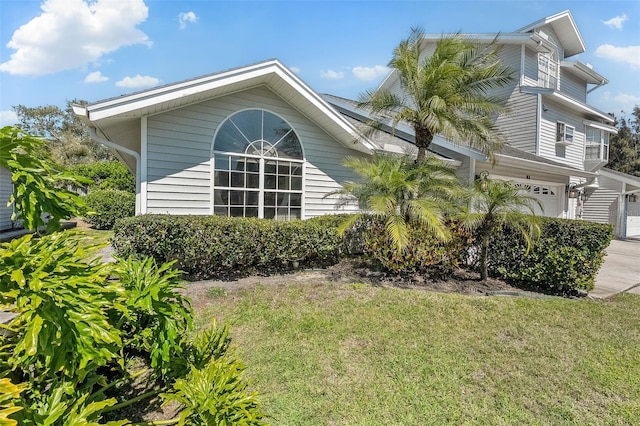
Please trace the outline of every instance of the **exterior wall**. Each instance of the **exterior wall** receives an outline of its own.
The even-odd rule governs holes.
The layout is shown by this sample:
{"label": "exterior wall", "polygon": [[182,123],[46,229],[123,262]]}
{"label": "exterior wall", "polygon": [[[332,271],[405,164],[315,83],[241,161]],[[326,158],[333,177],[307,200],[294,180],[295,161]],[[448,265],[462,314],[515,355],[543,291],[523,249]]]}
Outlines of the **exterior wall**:
{"label": "exterior wall", "polygon": [[325,133],[309,119],[298,112],[282,99],[264,86],[153,116],[147,119],[147,213],[193,214],[206,215],[211,214],[211,199],[212,185],[210,164],[211,148],[216,129],[222,121],[235,112],[249,108],[261,108],[279,115],[289,122],[298,135],[303,147],[305,157],[303,217],[306,218],[335,212],[333,200],[323,198],[325,194],[341,187],[339,182],[356,179],[355,175],[342,165],[345,156],[359,154],[344,147]]}
{"label": "exterior wall", "polygon": [[496,124],[510,146],[532,153],[536,153],[537,131],[536,133],[537,121],[537,96],[532,94],[520,93],[519,88],[514,88],[509,98],[507,105],[510,111],[508,114],[502,114],[496,119]]}
{"label": "exterior wall", "polygon": [[12,223],[11,218],[13,211],[12,207],[7,207],[6,205],[13,190],[11,179],[11,176],[8,170],[0,168],[0,230],[12,229]]}
{"label": "exterior wall", "polygon": [[560,92],[564,93],[572,98],[581,102],[586,103],[587,97],[587,86],[584,80],[582,80],[574,75],[565,70],[561,68],[560,77]]}
{"label": "exterior wall", "polygon": [[[615,227],[617,223],[619,195],[622,190],[621,182],[601,176],[598,178],[600,187],[591,192],[587,192],[587,198],[584,202],[582,218],[587,221],[601,223],[610,224]],[[616,230],[616,235],[619,235],[619,230]]]}
{"label": "exterior wall", "polygon": [[[544,106],[541,119],[540,128],[540,150],[539,155],[546,158],[560,162],[581,170],[584,170],[585,127],[583,122],[583,118],[557,104],[544,100]],[[557,129],[557,122],[563,122],[570,126],[574,127],[574,134],[572,143],[566,145],[556,144]]]}
{"label": "exterior wall", "polygon": [[525,57],[523,75],[524,73],[524,77],[523,86],[538,86],[538,60],[536,51],[526,46],[525,51]]}

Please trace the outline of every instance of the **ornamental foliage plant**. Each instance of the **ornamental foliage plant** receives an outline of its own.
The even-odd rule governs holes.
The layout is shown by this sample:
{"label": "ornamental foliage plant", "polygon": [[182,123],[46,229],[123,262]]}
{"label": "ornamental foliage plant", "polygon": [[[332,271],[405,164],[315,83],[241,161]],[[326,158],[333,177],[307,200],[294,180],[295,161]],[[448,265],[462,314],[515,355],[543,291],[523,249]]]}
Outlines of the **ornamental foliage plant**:
{"label": "ornamental foliage plant", "polygon": [[[104,264],[98,257],[99,246],[92,244],[78,233],[52,232],[45,235],[30,234],[0,245],[0,309],[15,314],[0,333],[0,425],[85,425],[174,424],[192,417],[192,413],[210,412],[217,424],[265,424],[264,417],[254,394],[248,392],[241,362],[229,351],[228,328],[214,325],[207,331],[191,339],[193,313],[188,299],[181,295],[181,273],[169,264],[158,264],[151,259],[121,259],[116,263]],[[20,212],[23,222],[31,227],[38,226],[42,211],[51,214],[48,230],[55,230],[62,218],[78,211],[77,196],[55,186],[61,178],[74,180],[73,176],[58,171],[46,157],[38,157],[35,153],[41,142],[16,128],[2,128],[3,165],[13,173],[15,187],[13,200],[19,209],[27,199],[36,205]],[[136,424],[127,418],[130,406],[148,407],[152,397],[176,402],[176,418]],[[185,392],[180,384],[197,376],[201,393],[215,395],[205,401]],[[147,378],[148,386],[131,393],[119,392],[141,376]],[[206,374],[215,368],[216,374]],[[129,365],[138,365],[134,371]]]}

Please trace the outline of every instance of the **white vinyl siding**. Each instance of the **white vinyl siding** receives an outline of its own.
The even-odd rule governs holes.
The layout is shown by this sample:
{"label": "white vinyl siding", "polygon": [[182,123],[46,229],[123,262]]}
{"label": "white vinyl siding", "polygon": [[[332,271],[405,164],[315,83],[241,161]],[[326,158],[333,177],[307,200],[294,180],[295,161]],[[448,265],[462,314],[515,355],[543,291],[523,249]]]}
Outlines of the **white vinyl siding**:
{"label": "white vinyl siding", "polygon": [[534,50],[527,47],[525,49],[524,75],[524,79],[523,86],[538,86],[538,61],[537,52]]}
{"label": "white vinyl siding", "polygon": [[504,135],[510,146],[533,153],[536,153],[536,128],[537,106],[537,96],[530,94],[520,93],[517,87],[511,95],[507,105],[510,111],[509,113],[500,115],[496,121],[500,133]]}
{"label": "white vinyl siding", "polygon": [[[540,156],[560,162],[581,170],[584,170],[584,149],[585,139],[583,119],[574,115],[570,112],[563,110],[561,106],[544,101],[548,111],[543,111],[540,126]],[[569,143],[556,143],[557,136],[558,122],[564,123],[568,126],[573,127],[573,140]]]}
{"label": "white vinyl siding", "polygon": [[561,70],[560,86],[559,88],[561,92],[580,102],[586,103],[587,94],[586,91],[587,86],[584,80],[582,80],[576,76],[569,73],[569,72]]}
{"label": "white vinyl siding", "polygon": [[11,176],[8,170],[0,168],[0,230],[4,230],[12,228],[11,216],[13,211],[11,207],[7,207],[7,203],[11,195],[13,188],[11,180]]}
{"label": "white vinyl siding", "polygon": [[325,194],[341,187],[339,182],[356,179],[355,175],[342,165],[346,155],[359,155],[356,151],[349,150],[330,137],[311,121],[266,87],[258,87],[231,95],[185,107],[148,118],[147,209],[148,213],[194,214],[211,215],[211,171],[210,164],[211,148],[215,132],[220,123],[234,113],[247,108],[256,108],[270,111],[284,118],[295,130],[301,141],[305,158],[303,218],[311,217],[335,212],[333,200],[323,198]]}
{"label": "white vinyl siding", "polygon": [[599,178],[599,187],[593,192],[588,192],[586,200],[584,202],[582,218],[587,221],[608,224],[616,226],[618,210],[619,195],[622,190],[620,182],[601,176]]}

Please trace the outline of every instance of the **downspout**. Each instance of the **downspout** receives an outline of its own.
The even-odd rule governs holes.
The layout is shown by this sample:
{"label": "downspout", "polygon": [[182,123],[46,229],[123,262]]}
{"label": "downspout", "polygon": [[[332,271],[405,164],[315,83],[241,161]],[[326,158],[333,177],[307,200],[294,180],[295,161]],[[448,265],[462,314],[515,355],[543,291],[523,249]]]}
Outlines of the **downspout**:
{"label": "downspout", "polygon": [[541,130],[542,108],[542,97],[540,93],[538,93],[537,96],[537,116],[536,121],[537,119],[536,128],[536,155],[540,157],[540,146]]}
{"label": "downspout", "polygon": [[597,89],[600,87],[604,86],[606,83],[603,79],[601,82],[592,88],[587,91],[587,95],[588,94]]}
{"label": "downspout", "polygon": [[98,136],[96,128],[91,126],[90,129],[90,134],[92,139],[97,142],[115,150],[120,151],[129,155],[133,156],[136,162],[136,206],[135,208],[136,214],[140,214],[141,210],[141,158],[140,154],[133,150],[115,144],[107,139],[103,137]]}

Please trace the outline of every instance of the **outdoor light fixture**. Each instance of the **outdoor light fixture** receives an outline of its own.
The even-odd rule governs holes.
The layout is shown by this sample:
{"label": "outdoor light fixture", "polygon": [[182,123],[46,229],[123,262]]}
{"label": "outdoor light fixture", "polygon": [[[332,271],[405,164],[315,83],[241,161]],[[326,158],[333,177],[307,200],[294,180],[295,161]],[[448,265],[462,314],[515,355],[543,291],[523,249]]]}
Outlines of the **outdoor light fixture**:
{"label": "outdoor light fixture", "polygon": [[580,193],[580,190],[576,188],[576,184],[572,184],[568,186],[568,198],[578,198]]}

